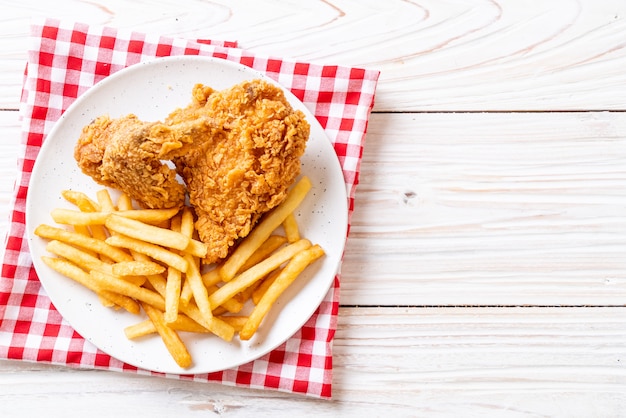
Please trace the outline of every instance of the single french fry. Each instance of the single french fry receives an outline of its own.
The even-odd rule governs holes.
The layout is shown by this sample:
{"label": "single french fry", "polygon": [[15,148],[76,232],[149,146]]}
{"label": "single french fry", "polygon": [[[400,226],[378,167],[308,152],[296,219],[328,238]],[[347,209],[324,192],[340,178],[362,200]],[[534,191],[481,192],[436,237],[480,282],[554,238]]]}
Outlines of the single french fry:
{"label": "single french fry", "polygon": [[164,318],[167,323],[170,324],[174,323],[178,317],[179,308],[182,277],[181,271],[172,267],[168,267],[167,282],[164,296],[166,305],[165,309]]}
{"label": "single french fry", "polygon": [[225,282],[229,281],[236,275],[240,268],[246,261],[250,257],[284,220],[292,212],[299,206],[312,186],[308,177],[304,176],[296,183],[288,193],[284,201],[278,206],[270,211],[240,244],[224,263],[220,270],[220,275]]}
{"label": "single french fry", "polygon": [[219,267],[210,270],[202,274],[202,278],[204,285],[208,288],[217,284],[222,281],[219,273]]}
{"label": "single french fry", "polygon": [[141,209],[119,210],[115,212],[116,215],[148,224],[159,224],[162,222],[169,220],[178,213],[178,209]]}
{"label": "single french fry", "polygon": [[164,300],[161,295],[148,289],[133,284],[126,281],[121,278],[94,270],[92,270],[89,274],[94,282],[103,289],[124,295],[145,303],[149,304],[161,310],[164,310],[165,306]]}
{"label": "single french fry", "polygon": [[78,233],[60,228],[50,226],[45,224],[41,224],[35,229],[34,233],[42,238],[53,240],[54,239],[92,251],[96,253],[104,255],[117,262],[124,261],[132,261],[132,257],[126,252],[115,246],[110,245],[103,241],[96,238],[86,237]]}
{"label": "single french fry", "polygon": [[[186,315],[180,314],[174,322],[167,323],[167,326],[175,330],[179,331],[197,333],[209,333],[210,331],[193,320]],[[128,339],[135,339],[158,332],[152,322],[148,319],[129,326],[124,329],[125,334]],[[226,323],[237,322],[241,323],[241,320],[235,321],[225,320]],[[219,318],[223,320],[225,318]]]}
{"label": "single french fry", "polygon": [[214,309],[238,293],[251,285],[256,281],[261,279],[299,252],[310,247],[312,243],[304,238],[279,250],[258,264],[235,277],[230,281],[226,283],[215,292],[209,296],[209,300],[212,307]]}
{"label": "single french fry", "polygon": [[105,226],[111,230],[129,237],[165,247],[181,250],[185,250],[189,245],[190,239],[182,234],[168,229],[162,228],[131,219],[114,214],[112,214],[106,219]]}
{"label": "single french fry", "polygon": [[105,272],[112,273],[111,266],[85,250],[78,248],[57,240],[50,240],[46,247],[47,251],[70,261],[86,271],[95,270],[99,270]]}
{"label": "single french fry", "polygon": [[155,333],[157,332],[153,322],[148,319],[126,327],[124,330],[126,337],[131,340]]}
{"label": "single french fry", "polygon": [[194,299],[201,312],[205,317],[210,318],[213,316],[208,294],[207,289],[204,284],[196,262],[190,254],[186,254],[184,257],[188,263],[188,268],[186,272],[186,279],[189,283],[192,291]]}
{"label": "single french fry", "polygon": [[112,274],[119,276],[138,276],[163,273],[165,271],[165,267],[157,263],[150,261],[126,261],[124,262],[119,262],[112,265]]}
{"label": "single french fry", "polygon": [[[179,270],[170,266],[167,271],[167,279],[164,293],[161,295],[165,298],[166,308],[164,314],[164,320],[170,325],[174,323],[179,317],[179,309],[182,284],[182,272]],[[176,232],[181,232],[182,215],[182,211],[180,211],[170,220],[170,229]]]}
{"label": "single french fry", "polygon": [[282,224],[288,242],[292,243],[300,239],[300,234],[298,224],[295,217],[294,213],[292,211],[285,219]]}
{"label": "single french fry", "polygon": [[196,322],[208,329],[209,331],[227,342],[231,341],[234,336],[235,332],[234,328],[230,325],[222,320],[214,316],[208,318],[201,313],[197,305],[192,303],[180,307],[180,310]]}
{"label": "single french fry", "polygon": [[109,214],[105,212],[85,212],[61,208],[54,208],[51,212],[51,216],[54,221],[59,224],[76,225],[82,226],[91,225],[103,225]]}
{"label": "single french fry", "polygon": [[189,304],[193,297],[193,291],[191,286],[191,282],[185,276],[185,280],[181,283],[181,290],[180,294],[179,303],[184,305]]}
{"label": "single french fry", "polygon": [[254,290],[251,297],[254,304],[258,304],[261,298],[266,291],[269,287],[275,280],[282,270],[281,268],[275,270],[265,277]]}
{"label": "single french fry", "polygon": [[133,207],[132,200],[128,194],[124,192],[122,192],[119,197],[117,203],[118,210],[121,211],[133,210]]}
{"label": "single french fry", "polygon": [[238,301],[243,305],[244,304],[249,300],[251,299],[252,295],[255,290],[260,284],[263,279],[262,279],[253,283],[252,285],[238,293],[232,298]]}
{"label": "single french fry", "polygon": [[189,245],[185,248],[184,252],[188,253],[196,257],[203,258],[205,257],[208,251],[208,246],[204,243],[196,239],[190,238]]}
{"label": "single french fry", "polygon": [[318,244],[313,246],[295,255],[294,255],[264,294],[249,316],[248,319],[239,333],[240,340],[249,340],[257,330],[262,321],[278,298],[299,275],[302,271],[314,261],[324,255],[323,249]]}
{"label": "single french fry", "polygon": [[83,212],[95,212],[100,211],[100,207],[98,203],[89,198],[85,193],[71,190],[64,190],[60,193],[64,199],[73,204]]}
{"label": "single french fry", "polygon": [[248,259],[239,270],[238,273],[242,272],[253,266],[269,256],[273,252],[279,248],[287,242],[287,238],[283,236],[279,235],[271,235]]}
{"label": "single french fry", "polygon": [[232,326],[235,330],[236,332],[240,332],[244,325],[247,321],[248,317],[246,316],[226,315],[225,315],[217,317]]}
{"label": "single french fry", "polygon": [[[233,313],[239,313],[244,307],[244,303],[237,298],[233,297],[223,302],[217,309],[224,308],[226,312]],[[212,294],[220,288],[212,284],[212,286],[207,287],[207,293]]]}
{"label": "single french fry", "polygon": [[80,234],[85,236],[90,237],[92,236],[90,231],[89,226],[85,225],[73,225],[74,231]]}
{"label": "single french fry", "polygon": [[193,212],[191,208],[187,206],[184,206],[181,215],[181,219],[180,232],[184,235],[190,238],[193,238],[194,228],[194,218]]}
{"label": "single french fry", "polygon": [[98,199],[98,203],[102,209],[101,208],[102,212],[114,212],[116,209],[108,189],[101,189],[96,192],[96,199]]}
{"label": "single french fry", "polygon": [[114,235],[106,239],[105,243],[109,244],[110,246],[117,247],[126,248],[136,252],[144,254],[149,256],[156,260],[160,261],[181,271],[186,271],[188,266],[186,260],[179,255],[160,246],[123,235]]}
{"label": "single french fry", "polygon": [[146,303],[142,303],[141,305],[148,316],[155,326],[157,331],[161,337],[166,347],[177,364],[182,368],[187,368],[191,366],[192,362],[191,356],[184,343],[180,338],[176,331],[166,325],[161,312],[152,306]]}
{"label": "single french fry", "polygon": [[139,306],[132,298],[104,289],[96,283],[91,280],[91,275],[83,270],[79,267],[71,262],[63,259],[51,257],[41,256],[44,263],[61,274],[75,281],[115,305],[122,307],[132,314],[139,314]]}

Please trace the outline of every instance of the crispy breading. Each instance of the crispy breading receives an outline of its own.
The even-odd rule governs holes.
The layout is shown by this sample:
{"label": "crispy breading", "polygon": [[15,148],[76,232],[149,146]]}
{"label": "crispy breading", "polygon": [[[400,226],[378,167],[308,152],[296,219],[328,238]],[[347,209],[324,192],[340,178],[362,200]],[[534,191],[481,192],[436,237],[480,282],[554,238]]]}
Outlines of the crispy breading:
{"label": "crispy breading", "polygon": [[269,83],[257,80],[239,84],[222,91],[216,92],[201,85],[195,87],[193,93],[194,101],[188,108],[175,111],[167,118],[166,123],[175,126],[190,121],[206,118],[215,129],[212,135],[206,136],[182,155],[173,159],[178,171],[186,183],[191,203],[194,207],[198,218],[196,225],[201,239],[210,246],[206,262],[213,262],[225,257],[238,239],[246,236],[262,214],[274,207],[284,200],[287,190],[293,183],[300,172],[300,159],[304,152],[310,128],[303,113],[292,108],[286,99],[281,89]]}
{"label": "crispy breading", "polygon": [[[224,258],[239,239],[245,237],[261,216],[284,200],[287,191],[300,173],[300,159],[304,153],[309,134],[310,127],[303,113],[292,108],[280,88],[261,80],[251,80],[221,91],[199,84],[192,90],[192,101],[187,107],[175,110],[162,122],[143,122],[132,115],[117,119],[101,117],[85,128],[75,149],[75,156],[82,170],[100,183],[126,192],[146,207],[181,207],[184,203],[186,190],[197,217],[196,224],[200,237],[210,248],[205,262],[212,263]],[[184,185],[176,181],[176,172],[183,178]],[[172,160],[176,168],[175,172],[165,161]]]}
{"label": "crispy breading", "polygon": [[169,208],[182,207],[185,201],[185,187],[176,178],[176,171],[160,160],[162,150],[167,149],[167,143],[155,143],[147,139],[154,124],[140,121],[134,114],[113,120],[107,116],[101,116],[84,128],[73,152],[80,168],[97,182],[103,185],[124,191],[144,206],[150,208]]}

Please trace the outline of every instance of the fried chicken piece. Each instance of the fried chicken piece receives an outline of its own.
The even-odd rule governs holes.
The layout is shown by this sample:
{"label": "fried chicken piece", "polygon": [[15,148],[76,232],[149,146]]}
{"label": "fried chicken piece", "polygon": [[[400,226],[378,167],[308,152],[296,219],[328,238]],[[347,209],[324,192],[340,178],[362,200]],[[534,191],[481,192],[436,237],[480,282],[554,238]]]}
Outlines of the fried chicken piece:
{"label": "fried chicken piece", "polygon": [[74,150],[74,155],[81,170],[100,184],[121,190],[147,208],[181,208],[185,202],[185,187],[176,179],[176,171],[160,160],[182,147],[184,141],[171,135],[150,135],[155,123],[143,122],[134,115],[128,115],[117,120],[102,115],[84,128]]}
{"label": "fried chicken piece", "polygon": [[194,206],[197,217],[196,226],[201,240],[210,247],[205,262],[213,263],[227,256],[232,246],[241,238],[246,236],[262,215],[283,201],[289,188],[300,173],[300,159],[304,152],[310,129],[303,113],[292,108],[280,88],[258,79],[244,82],[219,92],[202,85],[194,86],[193,101],[187,108],[176,110],[166,119],[165,124],[172,129],[179,129],[188,125],[196,126],[201,119],[211,130],[212,134],[193,138],[194,145],[173,160],[187,187],[190,203]]}

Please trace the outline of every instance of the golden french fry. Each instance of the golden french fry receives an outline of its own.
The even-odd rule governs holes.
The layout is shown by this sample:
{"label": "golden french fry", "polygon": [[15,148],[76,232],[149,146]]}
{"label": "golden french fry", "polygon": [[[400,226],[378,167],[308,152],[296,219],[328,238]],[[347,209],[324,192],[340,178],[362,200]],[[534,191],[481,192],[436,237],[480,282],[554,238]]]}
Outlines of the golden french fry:
{"label": "golden french fry", "polygon": [[132,210],[133,208],[132,200],[129,195],[123,192],[122,192],[119,197],[117,202],[117,206],[119,211]]}
{"label": "golden french fry", "polygon": [[110,246],[117,247],[126,248],[136,252],[144,254],[149,256],[156,260],[160,261],[181,271],[186,271],[188,267],[187,262],[184,258],[179,255],[160,246],[123,235],[114,235],[106,239],[105,243],[109,244]]}
{"label": "golden french fry", "polygon": [[187,206],[185,206],[182,211],[181,215],[181,219],[180,232],[184,235],[190,238],[193,238],[194,230],[194,218],[193,212],[191,208]]}
{"label": "golden french fry", "polygon": [[232,326],[237,332],[240,332],[244,325],[247,321],[248,317],[244,316],[226,315],[225,315],[217,317]]}
{"label": "golden french fry", "polygon": [[[239,313],[244,307],[244,303],[237,298],[233,297],[223,302],[217,309],[224,308],[226,312],[233,313]],[[220,288],[212,284],[212,286],[207,287],[207,293],[212,294]]]}
{"label": "golden french fry", "polygon": [[116,210],[109,192],[108,189],[101,189],[96,192],[96,197],[98,202],[101,207],[103,212],[112,212]]}
{"label": "golden french fry", "polygon": [[248,319],[239,333],[240,340],[247,340],[251,338],[257,330],[261,322],[277,299],[308,265],[322,256],[324,252],[318,244],[313,246],[293,256],[264,294],[249,316]]}
{"label": "golden french fry", "polygon": [[292,211],[285,219],[282,224],[288,242],[294,242],[300,239],[300,235],[299,228],[294,214]]}
{"label": "golden french fry", "polygon": [[146,303],[142,303],[141,305],[148,316],[155,326],[157,331],[161,337],[166,347],[177,364],[182,368],[186,368],[190,367],[192,363],[192,359],[185,345],[176,332],[176,331],[166,325],[161,312],[152,306]]}
{"label": "golden french fry", "polygon": [[219,272],[219,267],[215,268],[210,270],[202,274],[202,278],[204,285],[208,288],[217,284],[222,281]]}
{"label": "golden french fry", "polygon": [[157,263],[150,261],[127,261],[115,263],[111,266],[113,274],[119,276],[138,276],[163,273],[165,271],[165,267]]}
{"label": "golden french fry", "polygon": [[164,297],[166,302],[164,317],[165,321],[169,324],[174,323],[178,317],[182,277],[181,271],[169,266],[168,271],[166,288]]}
{"label": "golden french fry", "polygon": [[[175,321],[166,324],[167,326],[175,330],[179,331],[197,333],[207,333],[211,332],[184,314],[180,314]],[[157,332],[156,328],[152,322],[148,319],[129,326],[124,329],[125,334],[128,339],[136,339]],[[232,321],[230,320],[226,320],[222,317],[221,319],[228,323],[234,323],[243,325],[243,321],[241,319]]]}
{"label": "golden french fry", "polygon": [[121,210],[116,211],[115,214],[124,217],[128,219],[132,219],[138,221],[148,224],[158,224],[164,221],[170,220],[174,216],[178,213],[178,209],[139,209]]}
{"label": "golden french fry", "polygon": [[124,280],[121,278],[94,270],[92,270],[89,274],[91,278],[100,288],[124,295],[145,303],[149,304],[161,310],[164,310],[165,306],[164,300],[161,295],[144,287],[137,286]]}
{"label": "golden french fry", "polygon": [[[164,320],[171,325],[176,321],[179,316],[179,308],[182,283],[182,272],[179,270],[170,266],[167,272],[167,279],[164,293],[161,295],[165,298],[166,308],[164,314]],[[179,211],[171,220],[169,228],[176,232],[181,232],[182,215],[182,211]]]}
{"label": "golden french fry", "polygon": [[189,284],[193,294],[194,299],[201,312],[205,317],[210,318],[213,316],[208,294],[207,289],[204,285],[202,278],[195,261],[190,254],[186,254],[185,258],[188,263],[188,268],[186,272],[186,279]]}
{"label": "golden french fry", "polygon": [[89,226],[85,225],[73,225],[74,231],[80,234],[85,236],[90,237],[92,236],[90,231]]}
{"label": "golden french fry", "polygon": [[50,267],[61,274],[79,283],[94,292],[98,295],[118,306],[122,307],[132,314],[139,314],[139,306],[132,298],[104,289],[96,283],[91,280],[91,276],[79,267],[71,262],[63,259],[43,256],[42,260]]}
{"label": "golden french fry", "polygon": [[76,225],[103,225],[109,214],[105,212],[84,212],[61,208],[56,208],[51,211],[51,216],[54,221],[59,224]]}
{"label": "golden french fry", "polygon": [[208,246],[204,243],[198,240],[194,239],[190,239],[188,247],[183,251],[197,257],[201,258],[205,257],[208,251]]}
{"label": "golden french fry", "polygon": [[265,277],[254,290],[252,294],[252,300],[255,305],[259,303],[260,299],[270,286],[275,280],[282,270],[281,268],[275,270]]}
{"label": "golden french fry", "polygon": [[230,325],[222,320],[214,316],[208,318],[201,313],[197,305],[192,303],[180,307],[180,310],[196,322],[209,330],[209,331],[227,342],[231,341],[234,336],[235,332],[234,328]]}
{"label": "golden french fry", "polygon": [[111,266],[85,250],[72,246],[57,240],[50,240],[47,245],[46,248],[49,252],[64,258],[72,262],[81,268],[86,271],[94,270],[98,270],[111,273]]}
{"label": "golden french fry", "polygon": [[245,271],[226,283],[215,292],[209,296],[209,300],[212,307],[214,309],[255,282],[263,277],[299,252],[310,247],[312,243],[304,238],[279,250],[258,264]]}
{"label": "golden french fry", "polygon": [[148,319],[133,325],[127,326],[124,330],[126,337],[131,340],[155,333],[157,332],[155,327],[152,321]]}
{"label": "golden french fry", "polygon": [[86,237],[76,232],[54,227],[45,224],[41,224],[35,229],[34,233],[42,238],[53,240],[54,239],[92,251],[96,253],[104,255],[118,262],[123,261],[132,261],[132,257],[126,252],[115,246],[110,245],[103,241],[95,238]]}
{"label": "golden french fry", "polygon": [[100,207],[98,203],[89,198],[85,193],[76,191],[68,190],[64,190],[60,193],[64,199],[78,207],[81,211],[86,212],[95,212],[100,211]]}
{"label": "golden french fry", "polygon": [[308,177],[304,176],[296,183],[282,203],[267,214],[254,228],[246,238],[239,244],[237,248],[224,263],[220,270],[220,275],[225,282],[229,281],[236,275],[240,268],[246,261],[274,231],[278,227],[280,226],[286,217],[298,207],[312,186]]}
{"label": "golden french fry", "polygon": [[106,219],[105,226],[111,230],[129,237],[165,247],[181,250],[185,250],[189,245],[190,239],[182,234],[168,229],[162,228],[131,219],[114,214],[112,214]]}
{"label": "golden french fry", "polygon": [[246,270],[264,259],[287,242],[287,238],[283,236],[279,235],[271,235],[247,260],[239,270],[238,273],[242,272]]}

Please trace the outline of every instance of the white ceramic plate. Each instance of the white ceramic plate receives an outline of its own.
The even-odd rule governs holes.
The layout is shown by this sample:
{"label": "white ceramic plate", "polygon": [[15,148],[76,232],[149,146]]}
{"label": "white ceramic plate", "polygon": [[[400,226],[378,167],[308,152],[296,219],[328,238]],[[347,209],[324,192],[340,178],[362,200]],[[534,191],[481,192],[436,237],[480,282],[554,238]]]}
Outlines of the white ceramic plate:
{"label": "white ceramic plate", "polygon": [[44,143],[33,170],[27,198],[26,219],[27,234],[33,262],[41,282],[56,308],[78,333],[108,354],[129,364],[148,370],[167,373],[206,373],[235,367],[260,357],[280,345],[296,332],[310,317],[326,295],[338,270],[345,243],[347,224],[347,198],[344,180],[337,157],[322,128],[305,106],[289,92],[285,92],[293,107],[304,111],[311,126],[311,134],[302,163],[302,173],[311,179],[314,186],[300,208],[298,217],[303,236],[325,248],[326,256],[308,269],[282,296],[251,340],[243,342],[236,337],[229,344],[214,336],[182,334],[195,363],[190,369],[182,369],[173,361],[159,337],[149,337],[134,341],[127,340],[122,330],[144,318],[103,307],[94,294],[52,270],[41,261],[40,257],[46,254],[46,242],[32,233],[36,226],[43,223],[54,224],[49,214],[54,207],[72,207],[59,195],[64,188],[82,191],[95,198],[95,192],[102,187],[80,171],[73,157],[73,150],[82,128],[98,116],[106,114],[116,118],[132,112],[146,121],[162,119],[175,108],[184,106],[190,102],[192,86],[199,82],[220,90],[245,80],[266,77],[250,68],[223,60],[204,57],[169,57],[138,64],[118,72],[97,84],[78,99],[57,122]]}

